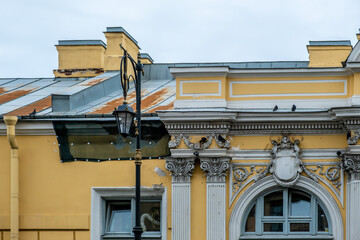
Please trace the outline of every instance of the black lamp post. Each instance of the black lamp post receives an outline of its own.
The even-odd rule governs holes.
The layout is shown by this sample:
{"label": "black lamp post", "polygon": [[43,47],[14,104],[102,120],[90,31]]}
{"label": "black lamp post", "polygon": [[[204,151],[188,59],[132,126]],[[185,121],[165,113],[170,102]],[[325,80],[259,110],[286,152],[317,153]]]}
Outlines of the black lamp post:
{"label": "black lamp post", "polygon": [[[125,137],[129,135],[130,129],[133,123],[135,123],[136,130],[135,131],[137,141],[136,142],[135,164],[136,170],[136,189],[135,200],[136,204],[135,211],[136,218],[135,225],[133,229],[134,237],[135,240],[141,240],[141,235],[143,231],[140,225],[140,171],[142,155],[141,150],[141,82],[141,75],[143,72],[143,67],[140,61],[140,57],[139,55],[137,63],[124,48],[120,43],[120,47],[124,50],[124,54],[121,61],[120,68],[120,75],[121,83],[123,91],[124,100],[123,104],[118,107],[113,113],[115,116],[117,123],[118,129],[121,135]],[[134,82],[136,91],[136,115],[132,108],[127,105],[126,96],[127,98],[127,92],[129,88],[129,82],[131,79]],[[130,61],[134,76],[133,74],[128,75],[127,71],[127,67],[128,61]],[[137,119],[134,121],[135,114]]]}

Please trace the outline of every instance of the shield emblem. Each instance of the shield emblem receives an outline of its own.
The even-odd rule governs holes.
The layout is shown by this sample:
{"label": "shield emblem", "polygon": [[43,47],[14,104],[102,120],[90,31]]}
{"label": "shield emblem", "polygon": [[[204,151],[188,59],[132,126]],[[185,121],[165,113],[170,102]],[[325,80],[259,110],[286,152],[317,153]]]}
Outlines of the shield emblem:
{"label": "shield emblem", "polygon": [[273,169],[275,175],[279,180],[287,182],[294,180],[298,176],[299,170],[302,171],[299,168],[299,160],[294,154],[292,149],[284,149],[284,150],[278,153],[274,162]]}

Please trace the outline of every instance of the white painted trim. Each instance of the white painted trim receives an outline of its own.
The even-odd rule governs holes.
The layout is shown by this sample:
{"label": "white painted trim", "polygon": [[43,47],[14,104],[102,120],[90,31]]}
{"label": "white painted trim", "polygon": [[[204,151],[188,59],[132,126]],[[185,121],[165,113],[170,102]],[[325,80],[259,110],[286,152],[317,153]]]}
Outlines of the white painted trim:
{"label": "white painted trim", "polygon": [[347,208],[346,212],[347,218],[347,239],[350,240],[358,240],[360,235],[360,227],[359,229],[360,221],[359,217],[360,211],[359,201],[360,199],[360,180],[351,178],[354,176],[348,178],[347,197]]}
{"label": "white painted trim", "polygon": [[206,240],[226,240],[226,183],[207,183],[206,200]]}
{"label": "white painted trim", "polygon": [[[274,181],[273,176],[268,176],[263,179],[255,183],[245,190],[243,194],[239,198],[235,204],[230,217],[229,226],[229,240],[238,240],[241,235],[241,227],[244,223],[244,215],[246,211],[252,202],[260,196],[263,192],[280,186]],[[344,234],[343,224],[342,217],[340,210],[336,202],[330,193],[323,187],[319,184],[313,184],[315,182],[306,177],[300,176],[295,186],[308,192],[312,194],[323,203],[329,215],[332,226],[333,235],[335,240],[343,240]]]}
{"label": "white painted trim", "polygon": [[191,186],[190,182],[188,183],[180,183],[172,182],[172,208],[171,212],[172,216],[172,233],[171,240],[190,240],[191,234]]}
{"label": "white painted trim", "polygon": [[[135,187],[92,187],[91,192],[91,225],[90,240],[100,240],[103,232],[103,220],[105,205],[105,201],[104,199],[133,198],[135,197]],[[167,191],[166,187],[162,188],[145,187],[141,187],[141,197],[160,197],[162,198],[161,202],[162,206],[161,221],[162,219],[161,231],[162,239],[167,240]]]}
{"label": "white painted trim", "polygon": [[185,109],[187,110],[191,108],[225,108],[227,104],[225,99],[193,99],[189,100],[175,100],[174,105],[174,109]]}
{"label": "white painted trim", "polygon": [[351,75],[351,71],[347,69],[338,67],[340,68],[300,68],[278,69],[230,69],[228,75],[229,79],[231,77],[235,78],[236,77],[280,77],[278,76],[286,77],[290,77],[313,76],[346,76]]}
{"label": "white painted trim", "polygon": [[339,98],[337,99],[285,99],[263,100],[245,100],[231,101],[227,101],[227,108],[236,109],[256,109],[259,111],[265,109],[273,109],[276,104],[280,110],[277,111],[281,112],[283,110],[290,112],[293,104],[297,106],[297,111],[301,111],[301,109],[312,110],[318,110],[316,111],[326,110],[335,107],[340,107],[349,106],[349,98]]}
{"label": "white painted trim", "polygon": [[[270,150],[257,149],[249,150],[230,149],[228,152],[227,156],[232,157],[232,160],[257,160],[266,159],[270,160],[271,158],[270,154]],[[342,152],[346,150],[344,149],[302,149],[303,154],[302,158],[303,160],[308,159],[338,159],[337,153],[338,151]]]}
{"label": "white painted trim", "polygon": [[[230,97],[236,98],[235,97],[241,98],[248,97],[268,97],[289,96],[340,96],[347,95],[347,80],[345,79],[341,79],[337,80],[299,80],[269,81],[264,80],[254,81],[230,81],[229,89],[230,95]],[[334,82],[340,82],[344,83],[344,91],[341,93],[291,93],[293,94],[288,93],[280,94],[282,93],[276,94],[257,94],[237,95],[233,94],[233,85],[236,84],[264,84],[285,83],[309,83],[307,84],[316,83],[332,83]]]}
{"label": "white painted trim", "polygon": [[[221,80],[203,80],[205,81],[199,80],[192,80],[190,81],[186,80],[182,80],[184,81],[180,81],[180,96],[190,96],[194,97],[201,96],[221,96],[222,84]],[[183,93],[183,83],[215,83],[213,82],[218,83],[218,92],[216,93],[197,93],[191,94],[187,93]]]}
{"label": "white painted trim", "polygon": [[359,59],[360,53],[360,41],[358,41],[349,55],[347,61],[347,63],[351,62],[356,61]]}

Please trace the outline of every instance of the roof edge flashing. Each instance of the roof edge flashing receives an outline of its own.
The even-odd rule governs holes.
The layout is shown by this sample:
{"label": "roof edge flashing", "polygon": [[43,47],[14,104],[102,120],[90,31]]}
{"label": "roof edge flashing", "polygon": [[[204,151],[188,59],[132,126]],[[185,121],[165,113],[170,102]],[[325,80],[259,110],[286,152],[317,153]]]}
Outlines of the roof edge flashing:
{"label": "roof edge flashing", "polygon": [[101,40],[59,40],[57,45],[55,46],[87,46],[100,45],[106,48],[106,44]]}

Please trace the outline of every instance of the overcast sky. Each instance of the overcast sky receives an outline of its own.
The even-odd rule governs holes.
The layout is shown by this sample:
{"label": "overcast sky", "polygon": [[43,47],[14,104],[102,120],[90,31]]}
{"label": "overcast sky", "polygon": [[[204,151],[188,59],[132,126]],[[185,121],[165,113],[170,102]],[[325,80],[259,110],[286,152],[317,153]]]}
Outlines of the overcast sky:
{"label": "overcast sky", "polygon": [[103,32],[108,27],[122,26],[137,40],[143,52],[147,52],[157,62],[179,62],[266,61],[309,60],[306,46],[309,40],[350,40],[354,46],[357,40],[355,34],[359,32],[360,24],[360,0],[198,0],[183,0],[179,1],[163,0],[63,0],[59,1],[43,0],[1,0],[0,11],[0,77],[53,77],[52,70],[57,68],[58,61],[55,45],[61,40],[101,39],[106,43]]}

